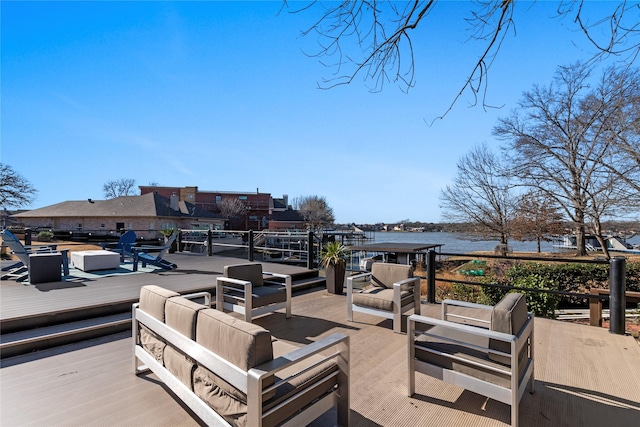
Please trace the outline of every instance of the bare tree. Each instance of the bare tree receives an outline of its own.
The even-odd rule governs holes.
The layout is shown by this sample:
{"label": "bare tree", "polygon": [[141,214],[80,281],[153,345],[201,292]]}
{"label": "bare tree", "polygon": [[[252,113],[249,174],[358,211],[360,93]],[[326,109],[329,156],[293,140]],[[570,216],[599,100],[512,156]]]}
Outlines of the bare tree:
{"label": "bare tree", "polygon": [[229,197],[222,199],[217,205],[221,215],[229,221],[229,225],[232,229],[237,227],[241,217],[243,217],[248,211],[247,205],[237,198]]}
{"label": "bare tree", "polygon": [[530,191],[520,197],[515,208],[511,224],[512,237],[517,240],[524,241],[536,241],[537,245],[537,252],[541,252],[541,241],[552,241],[551,236],[564,233],[564,219],[560,211],[561,209],[553,199],[540,192]]}
{"label": "bare tree", "polygon": [[[524,94],[518,108],[507,118],[500,119],[499,123],[494,129],[494,134],[508,142],[508,154],[513,173],[523,185],[536,189],[557,202],[575,226],[577,245],[577,255],[586,255],[585,234],[587,216],[594,219],[611,212],[618,202],[612,198],[610,164],[614,151],[613,139],[609,137],[611,128],[620,116],[616,112],[616,106],[625,102],[625,91],[618,88],[602,84],[617,77],[617,71],[613,68],[607,68],[596,90],[590,87],[591,70],[586,64],[576,64],[566,67],[559,67],[552,85],[545,87],[534,86],[532,90]],[[605,204],[604,194],[609,194]]]}
{"label": "bare tree", "polygon": [[294,199],[294,205],[296,206],[307,223],[308,226],[312,231],[324,225],[333,224],[335,220],[332,208],[330,208],[325,198],[317,195],[311,196],[302,196],[299,198]]}
{"label": "bare tree", "polygon": [[452,185],[441,191],[440,199],[444,210],[444,217],[455,222],[472,222],[480,226],[484,234],[488,236],[498,235],[502,245],[507,245],[510,232],[510,219],[514,206],[514,197],[511,191],[509,178],[505,176],[503,167],[498,157],[488,149],[486,145],[482,144],[473,148],[469,153],[461,158],[457,164],[457,174]]}
{"label": "bare tree", "polygon": [[22,176],[10,166],[0,162],[0,205],[4,208],[17,208],[31,204],[34,200],[38,191],[31,185],[29,181]]}
{"label": "bare tree", "polygon": [[[374,0],[361,0],[326,3],[314,1],[302,3],[284,1],[285,7],[292,13],[312,10],[318,14],[317,20],[303,32],[304,36],[317,36],[318,50],[307,54],[322,59],[323,64],[333,69],[333,76],[323,81],[320,87],[325,88],[351,83],[359,74],[367,82],[371,82],[371,91],[380,91],[387,82],[397,83],[405,91],[415,84],[415,64],[412,34],[415,29],[429,25],[429,21],[438,19],[437,0],[394,1]],[[569,16],[577,27],[599,52],[593,57],[594,61],[606,55],[615,55],[630,63],[635,60],[640,50],[640,11],[634,2],[623,1],[608,11],[607,15],[593,21],[586,19],[595,8],[588,1],[559,1],[557,16],[549,18]],[[469,27],[469,39],[478,41],[480,46],[475,64],[470,69],[466,80],[450,105],[449,111],[463,93],[469,90],[476,99],[484,94],[486,90],[488,72],[507,34],[511,31],[515,31],[514,12],[517,2],[510,0],[477,0],[470,3],[469,17],[464,18]],[[536,7],[530,4],[525,7]]]}
{"label": "bare tree", "polygon": [[122,179],[109,181],[103,185],[103,191],[105,198],[110,199],[122,196],[128,196],[135,195],[135,179],[120,178]]}

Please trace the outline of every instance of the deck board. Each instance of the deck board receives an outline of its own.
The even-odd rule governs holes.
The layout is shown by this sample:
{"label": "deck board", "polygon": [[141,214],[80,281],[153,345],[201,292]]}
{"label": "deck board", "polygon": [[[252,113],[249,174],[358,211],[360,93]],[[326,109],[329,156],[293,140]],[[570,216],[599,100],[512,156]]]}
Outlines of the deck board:
{"label": "deck board", "polygon": [[[95,426],[194,426],[200,423],[153,375],[138,377],[132,374],[131,345],[127,332],[103,338],[2,360],[0,372],[0,425]],[[508,426],[510,421],[509,407],[476,394],[423,375],[417,374],[416,393],[412,398],[406,396],[407,378],[406,335],[393,333],[391,321],[355,312],[354,322],[346,322],[346,296],[328,294],[323,288],[295,293],[292,306],[293,317],[287,320],[282,312],[258,317],[254,322],[270,330],[275,337],[304,345],[336,332],[348,334],[351,340],[351,405],[353,426]],[[535,366],[536,386],[534,395],[525,394],[520,406],[522,426],[637,426],[640,415],[640,347],[632,337],[610,334],[606,329],[535,318]],[[83,293],[98,292],[101,298],[114,290],[108,289],[103,293],[99,287],[127,286],[135,292],[151,276],[156,284],[174,288],[194,286],[206,279],[205,268],[193,265],[194,273],[156,275],[131,275],[122,284],[109,280],[82,288]],[[439,306],[423,304],[423,314],[439,316]],[[316,422],[315,426],[327,425],[330,420],[328,416]],[[83,294],[82,302],[93,299]]]}

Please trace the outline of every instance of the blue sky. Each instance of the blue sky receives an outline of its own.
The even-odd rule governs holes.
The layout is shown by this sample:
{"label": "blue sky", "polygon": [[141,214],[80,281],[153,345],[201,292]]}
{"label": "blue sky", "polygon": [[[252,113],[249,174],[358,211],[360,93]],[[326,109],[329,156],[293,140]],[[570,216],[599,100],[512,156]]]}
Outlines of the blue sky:
{"label": "blue sky", "polygon": [[[1,161],[13,167],[39,191],[32,209],[68,200],[103,199],[103,183],[122,178],[134,178],[138,185],[193,186],[212,191],[270,192],[274,197],[325,196],[339,223],[393,222],[403,220],[441,222],[438,193],[455,177],[457,160],[475,145],[484,142],[497,149],[498,143],[490,134],[499,117],[506,116],[532,84],[549,84],[557,67],[589,58],[593,51],[569,19],[553,19],[558,2],[516,2],[516,32],[508,35],[489,75],[487,102],[504,108],[485,110],[479,106],[469,107],[471,96],[463,96],[443,120],[431,121],[446,111],[465,79],[483,45],[469,41],[464,18],[469,17],[469,2],[439,2],[428,21],[412,35],[416,54],[416,86],[406,94],[391,83],[380,93],[370,93],[362,80],[328,90],[318,90],[317,83],[332,72],[305,52],[313,52],[316,39],[299,37],[318,14],[278,14],[282,2],[1,2]],[[610,8],[613,3],[588,2],[593,11]]]}

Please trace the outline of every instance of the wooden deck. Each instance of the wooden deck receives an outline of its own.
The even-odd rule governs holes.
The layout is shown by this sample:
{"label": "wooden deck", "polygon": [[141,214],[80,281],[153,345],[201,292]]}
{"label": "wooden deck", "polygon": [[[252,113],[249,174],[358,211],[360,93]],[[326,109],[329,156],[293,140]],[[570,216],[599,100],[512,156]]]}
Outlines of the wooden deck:
{"label": "wooden deck", "polygon": [[[153,375],[137,377],[132,374],[131,345],[128,332],[106,337],[5,359],[0,370],[0,425],[93,426],[192,426],[200,424]],[[254,320],[278,338],[305,345],[337,331],[351,336],[351,402],[353,426],[509,426],[510,411],[508,406],[419,374],[417,380],[417,394],[410,398],[406,396],[407,380],[406,335],[392,333],[391,321],[356,313],[354,323],[346,321],[345,296],[327,294],[325,289],[318,288],[296,293],[292,305],[293,317],[287,320],[282,313],[267,315]],[[638,426],[640,418],[640,346],[629,336],[612,335],[605,329],[545,319],[535,319],[535,395],[525,394],[521,406],[521,426]],[[212,265],[217,257],[180,259],[178,271],[168,273],[138,274],[100,279],[82,286],[46,290],[28,286],[2,283],[2,319],[17,312],[23,315],[42,313],[43,307],[72,309],[81,304],[92,304],[109,299],[119,300],[124,292],[135,295],[143,284],[153,283],[183,292],[196,290],[213,283],[213,277],[221,271]],[[439,307],[423,304],[424,311],[437,317]],[[331,417],[324,417],[313,424],[317,426],[329,425]],[[18,307],[14,302],[28,299]]]}

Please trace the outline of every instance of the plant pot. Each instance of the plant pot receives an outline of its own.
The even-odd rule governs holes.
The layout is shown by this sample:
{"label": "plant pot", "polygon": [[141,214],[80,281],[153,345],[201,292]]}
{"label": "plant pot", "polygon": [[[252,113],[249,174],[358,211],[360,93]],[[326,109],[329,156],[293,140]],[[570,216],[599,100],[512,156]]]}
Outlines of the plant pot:
{"label": "plant pot", "polygon": [[337,264],[331,264],[327,266],[325,270],[327,289],[328,292],[334,294],[342,294],[343,292],[344,283],[346,267],[344,263]]}

